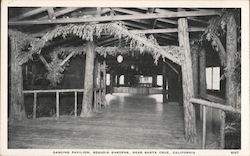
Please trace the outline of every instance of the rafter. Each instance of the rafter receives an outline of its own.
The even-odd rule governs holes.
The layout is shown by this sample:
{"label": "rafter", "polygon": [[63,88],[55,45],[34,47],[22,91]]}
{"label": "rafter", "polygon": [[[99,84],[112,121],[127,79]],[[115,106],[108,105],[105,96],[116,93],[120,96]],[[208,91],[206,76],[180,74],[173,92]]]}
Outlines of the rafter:
{"label": "rafter", "polygon": [[[54,15],[56,17],[69,13],[82,8],[77,7],[68,7],[59,11],[56,11]],[[39,19],[39,20],[44,19],[45,19],[49,16],[44,16],[40,18]]]}
{"label": "rafter", "polygon": [[49,19],[55,19],[56,18],[55,15],[54,8],[52,7],[48,7],[47,10]]}
{"label": "rafter", "polygon": [[[202,23],[207,24],[207,22],[197,19],[194,17],[187,17],[188,19],[194,21]],[[163,12],[168,13],[170,13],[174,11],[159,9],[157,8],[155,11],[159,13]],[[179,9],[181,8],[177,9],[180,10],[179,12],[185,11],[185,9]],[[177,24],[177,21],[173,21],[175,22],[171,24]],[[208,11],[208,9],[204,10],[206,9],[201,9],[204,11]],[[167,19],[161,19],[161,21],[165,22],[163,21]],[[199,10],[194,10],[197,11],[201,11]]]}
{"label": "rafter", "polygon": [[122,20],[141,19],[149,19],[166,18],[183,17],[202,16],[220,15],[220,12],[210,10],[212,11],[184,11],[178,12],[160,13],[161,14],[156,13],[140,15],[127,15],[109,16],[93,17],[81,18],[77,18],[61,19],[57,19],[52,21],[42,20],[41,21],[33,20],[23,21],[9,22],[9,25],[26,25],[47,24],[51,24],[70,23],[77,23],[94,22],[98,22],[117,21]]}
{"label": "rafter", "polygon": [[40,8],[34,9],[23,14],[21,14],[21,15],[11,19],[11,20],[16,21],[24,19],[28,17],[30,17],[34,15],[38,14],[42,12],[47,11],[47,8],[44,7]]}
{"label": "rafter", "polygon": [[[118,8],[114,9],[114,10],[124,13],[132,15],[137,15],[141,14],[141,15],[145,13],[142,13],[134,11],[129,10],[127,9]],[[176,26],[177,22],[177,21],[166,19],[156,19],[156,20],[166,23],[175,24]],[[154,11],[158,13],[160,13],[159,10],[155,9]],[[147,8],[143,8],[146,10],[147,10]]]}
{"label": "rafter", "polygon": [[[178,32],[178,29],[176,28],[170,28],[166,29],[155,29],[139,30],[130,30],[131,32],[136,33],[150,34],[159,33],[171,33]],[[190,32],[205,31],[205,28],[189,28],[188,31]]]}

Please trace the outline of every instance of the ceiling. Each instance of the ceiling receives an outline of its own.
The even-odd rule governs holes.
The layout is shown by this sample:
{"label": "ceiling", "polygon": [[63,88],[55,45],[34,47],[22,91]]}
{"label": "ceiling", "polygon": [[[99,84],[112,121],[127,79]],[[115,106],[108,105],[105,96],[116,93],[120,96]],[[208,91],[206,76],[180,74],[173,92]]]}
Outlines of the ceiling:
{"label": "ceiling", "polygon": [[[199,36],[205,29],[208,25],[208,22],[212,17],[220,15],[222,9],[196,8],[119,8],[110,8],[106,7],[102,8],[86,7],[10,7],[8,11],[9,19],[9,27],[36,36],[41,36],[53,28],[58,24],[79,23],[86,23],[90,22],[101,23],[106,23],[114,21],[122,21],[129,30],[139,33],[144,33],[147,35],[153,35],[156,39],[160,46],[174,45],[178,45],[178,18],[183,17],[187,17],[188,21],[190,38],[191,40],[199,37]],[[109,35],[102,35],[102,37],[96,41],[98,46],[112,46],[120,44],[123,45],[127,44],[125,40],[119,40],[119,39]],[[68,39],[66,43],[82,43],[82,40],[73,37]]]}

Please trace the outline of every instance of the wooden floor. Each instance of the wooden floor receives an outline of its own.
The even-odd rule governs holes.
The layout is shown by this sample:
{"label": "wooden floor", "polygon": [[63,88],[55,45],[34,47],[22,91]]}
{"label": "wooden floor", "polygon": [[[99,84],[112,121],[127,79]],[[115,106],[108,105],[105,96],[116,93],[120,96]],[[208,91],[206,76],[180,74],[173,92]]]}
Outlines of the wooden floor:
{"label": "wooden floor", "polygon": [[9,148],[28,148],[51,149],[59,149],[63,148],[72,149],[180,149],[200,148],[200,144],[191,144],[186,142],[184,138],[183,108],[176,103],[162,104],[160,97],[156,95],[146,96],[132,96],[124,94],[116,94],[112,95],[107,95],[107,99],[110,105],[101,112],[92,117],[88,118],[61,117],[59,120],[45,118],[41,118],[36,120],[29,120],[9,125]]}

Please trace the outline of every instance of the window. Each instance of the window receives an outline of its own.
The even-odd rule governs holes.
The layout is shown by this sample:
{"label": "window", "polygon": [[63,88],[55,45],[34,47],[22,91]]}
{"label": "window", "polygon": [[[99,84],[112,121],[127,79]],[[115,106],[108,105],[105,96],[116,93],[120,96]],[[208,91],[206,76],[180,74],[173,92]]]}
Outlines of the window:
{"label": "window", "polygon": [[152,77],[148,76],[146,76],[140,75],[139,78],[139,83],[152,83]]}
{"label": "window", "polygon": [[110,84],[110,74],[106,74],[106,85],[109,86]]}
{"label": "window", "polygon": [[124,75],[121,75],[119,78],[119,83],[120,85],[124,85]]}
{"label": "window", "polygon": [[207,68],[206,69],[206,77],[207,89],[212,90],[220,90],[220,67],[209,67]]}
{"label": "window", "polygon": [[157,84],[158,86],[162,86],[163,84],[163,79],[162,75],[157,75]]}

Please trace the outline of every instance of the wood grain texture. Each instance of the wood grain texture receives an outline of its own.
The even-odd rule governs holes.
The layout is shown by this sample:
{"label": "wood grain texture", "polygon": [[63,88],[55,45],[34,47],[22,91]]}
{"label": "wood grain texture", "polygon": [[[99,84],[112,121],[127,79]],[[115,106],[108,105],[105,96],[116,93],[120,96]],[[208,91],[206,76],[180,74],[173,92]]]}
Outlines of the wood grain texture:
{"label": "wood grain texture", "polygon": [[180,49],[184,55],[184,60],[181,66],[182,68],[182,75],[183,95],[184,116],[185,130],[185,138],[190,141],[192,142],[196,142],[196,125],[195,110],[193,104],[189,102],[190,100],[194,95],[193,75],[192,68],[192,60],[191,56],[189,39],[187,19],[185,18],[182,18],[178,19],[178,28],[179,32],[178,33],[179,43]]}
{"label": "wood grain texture", "polygon": [[236,22],[233,16],[234,15],[231,15],[227,23],[227,32],[226,37],[227,61],[227,68],[229,72],[227,72],[226,83],[226,104],[231,106],[234,107],[238,107],[236,106],[237,102],[237,86],[235,82],[234,83],[233,71],[231,70],[235,69],[236,63],[236,59],[235,55],[237,52],[237,31]]}
{"label": "wood grain texture", "polygon": [[24,104],[24,99],[22,91],[23,89],[23,81],[22,66],[20,66],[17,60],[17,58],[18,54],[21,49],[18,49],[17,43],[18,44],[16,39],[12,37],[10,40],[11,44],[11,49],[10,53],[11,58],[10,59],[11,63],[10,78],[10,85],[11,89],[10,96],[10,119],[17,120],[21,120],[26,118],[26,116]]}
{"label": "wood grain texture", "polygon": [[88,42],[87,44],[86,59],[85,70],[86,72],[84,82],[84,87],[85,91],[83,95],[82,106],[81,117],[87,117],[91,115],[92,111],[93,96],[94,78],[93,80],[94,72],[94,68],[95,50],[94,52],[95,47],[93,42]]}

